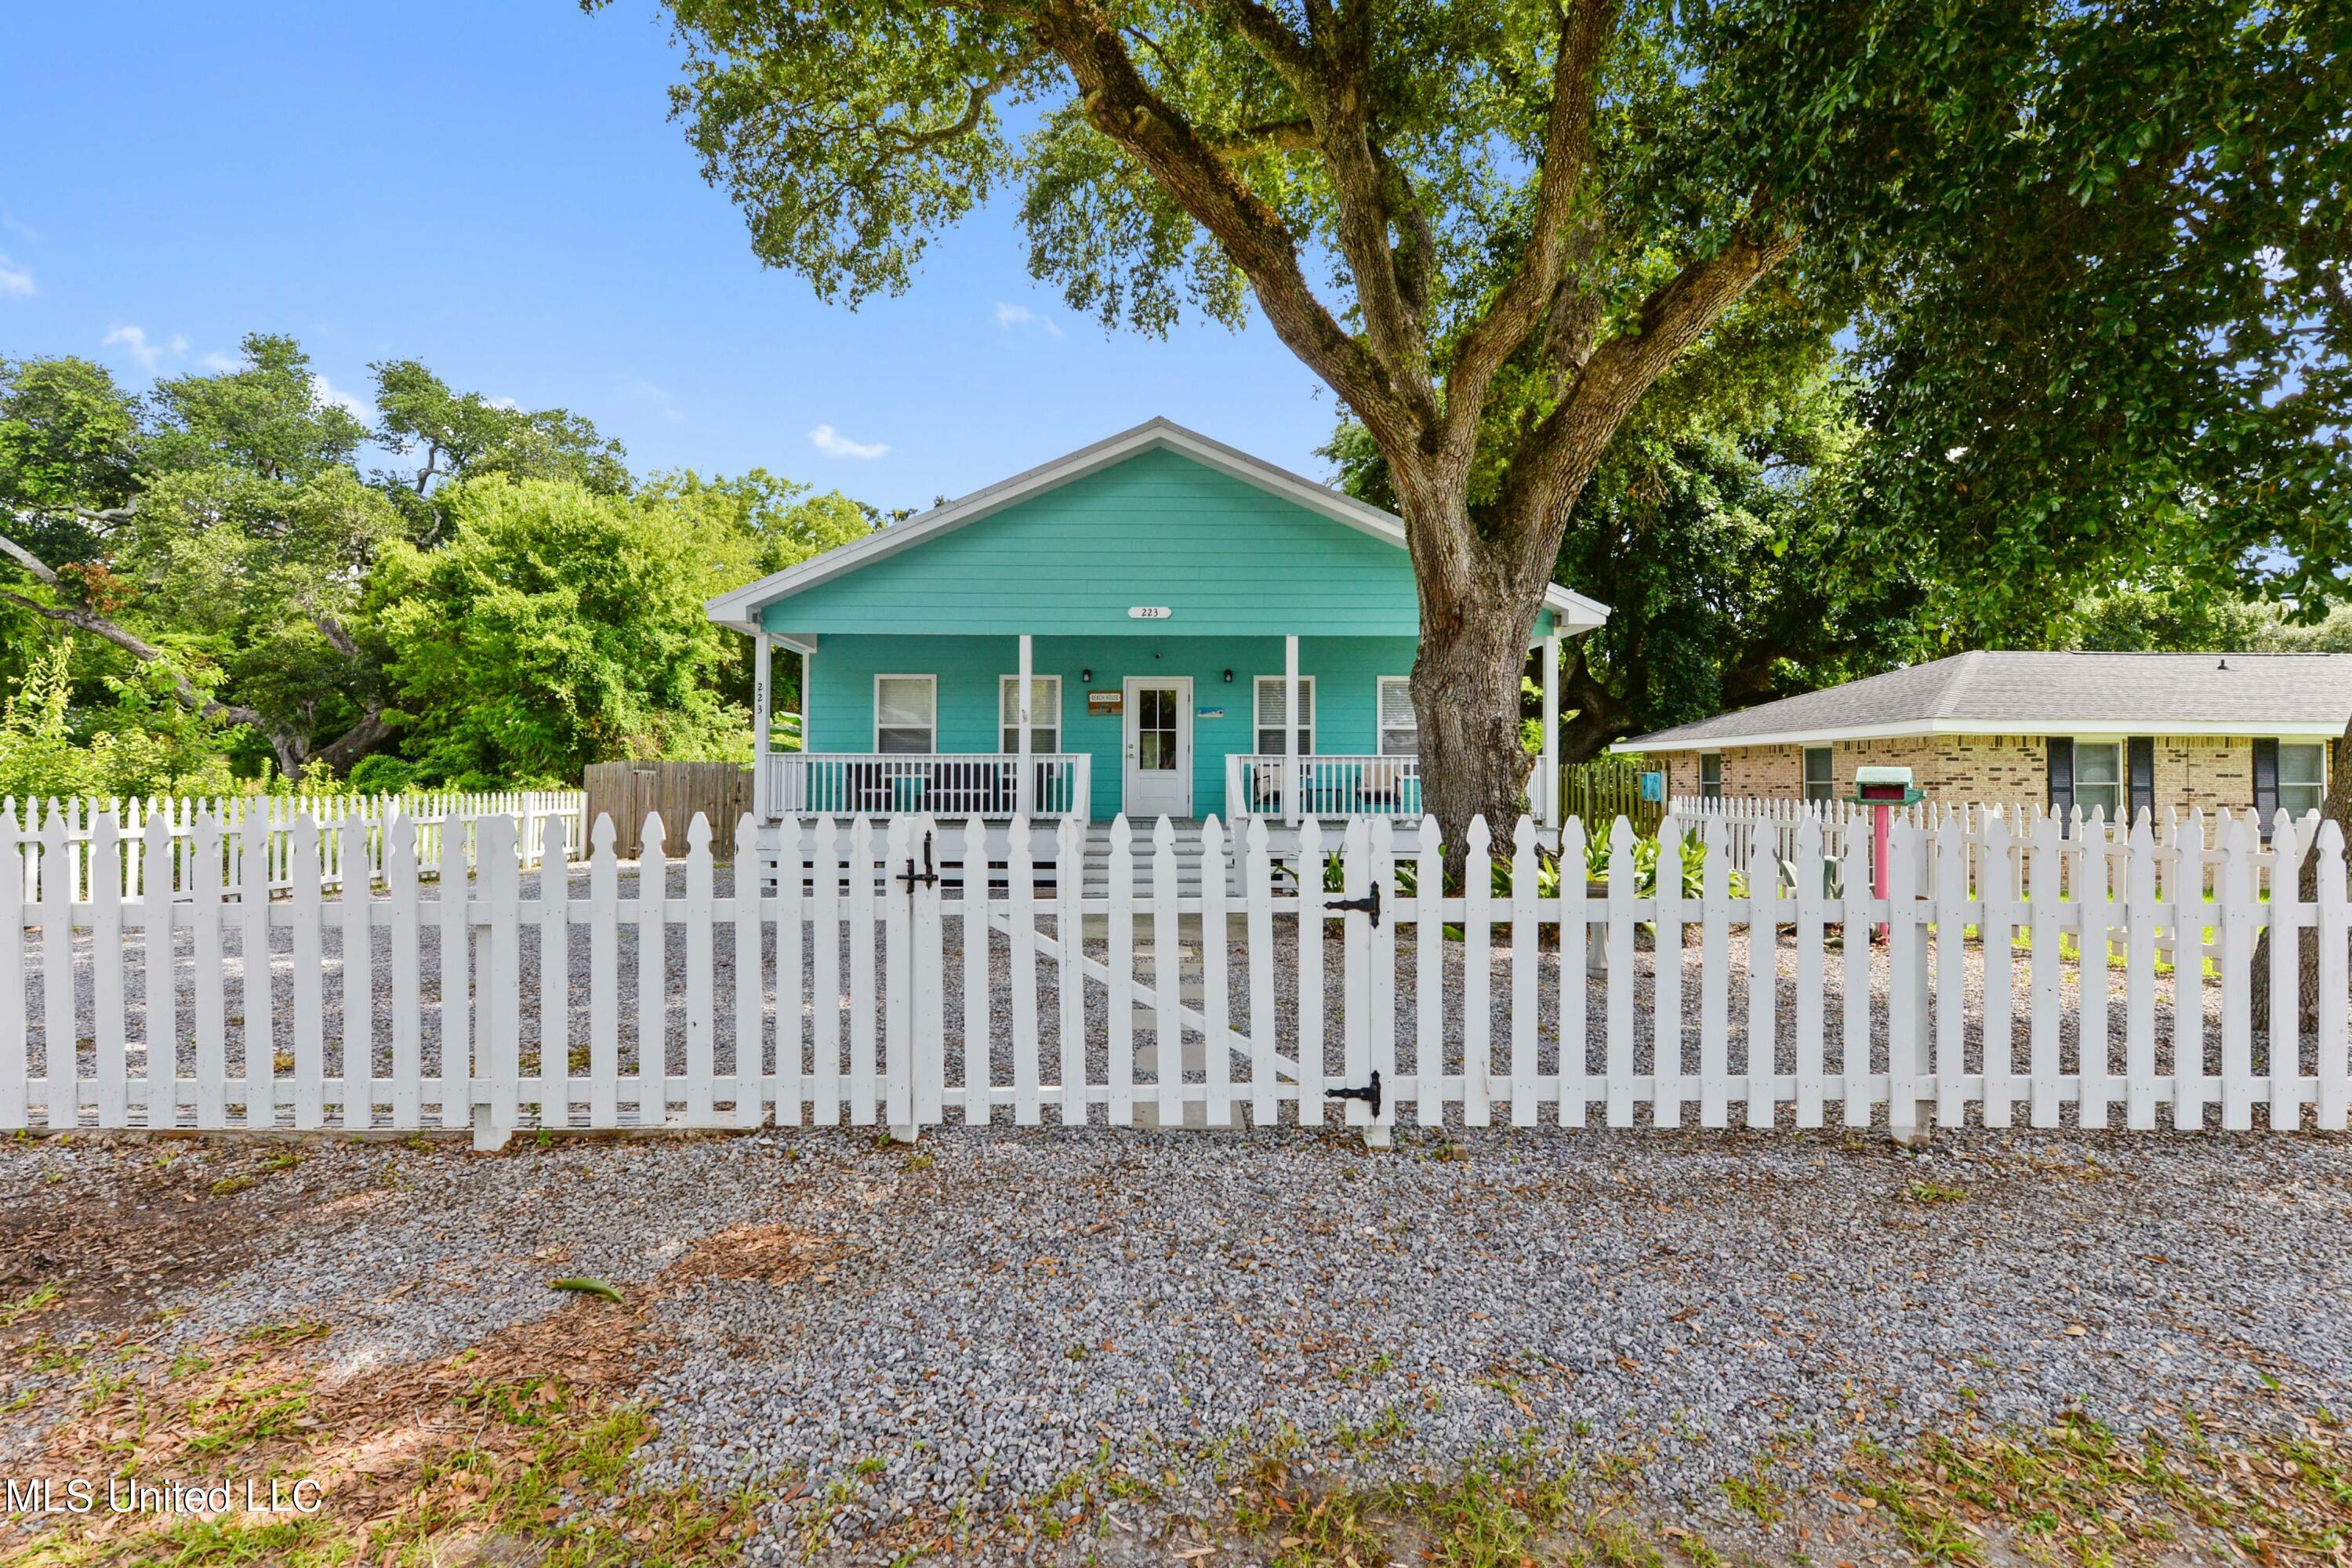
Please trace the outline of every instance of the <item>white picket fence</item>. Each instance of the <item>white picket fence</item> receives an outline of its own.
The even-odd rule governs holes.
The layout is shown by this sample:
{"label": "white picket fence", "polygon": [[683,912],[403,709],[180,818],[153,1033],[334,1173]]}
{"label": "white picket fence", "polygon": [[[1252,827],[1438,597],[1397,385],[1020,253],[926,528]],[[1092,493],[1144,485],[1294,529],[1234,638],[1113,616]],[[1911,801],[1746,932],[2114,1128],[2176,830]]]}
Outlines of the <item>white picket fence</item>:
{"label": "white picket fence", "polygon": [[[1875,807],[1850,800],[1810,802],[1786,798],[1675,796],[1667,808],[1692,833],[1711,820],[1726,825],[1724,840],[1733,868],[1746,873],[1759,854],[1786,862],[1792,858],[1799,825],[1809,820],[1820,823],[1824,853],[1833,860],[1843,855],[1848,834],[1871,835]],[[2102,809],[2085,813],[2078,806],[2053,818],[2043,803],[1948,803],[1925,801],[1889,808],[1892,818],[1932,835],[1948,821],[1957,821],[1973,841],[1994,816],[2005,818],[2013,836],[2030,837],[2043,819],[2057,820],[2063,837],[2075,842],[2099,837],[2118,847],[2128,840],[2129,823],[2107,820]],[[2170,805],[2149,818],[2159,845],[2175,845],[2186,832],[2204,843],[2204,815],[2195,810],[2185,816]],[[2318,824],[2316,811],[2294,819],[2297,835],[2306,850]],[[2258,831],[2258,854],[2268,853]]]}
{"label": "white picket fence", "polygon": [[[307,815],[320,827],[318,875],[322,888],[340,889],[345,869],[343,823],[362,824],[362,846],[370,880],[383,880],[386,825],[396,820],[416,835],[416,854],[426,875],[437,875],[443,834],[454,826],[467,870],[475,865],[478,821],[495,815],[515,821],[523,866],[536,866],[541,820],[562,823],[564,859],[581,859],[586,853],[585,795],[578,790],[463,794],[416,793],[396,795],[178,797],[131,800],[84,798],[47,801],[0,799],[0,811],[16,816],[24,834],[37,835],[44,819],[59,818],[73,851],[58,862],[82,898],[95,825],[101,815],[112,815],[123,847],[125,893],[135,896],[143,889],[146,826],[154,819],[166,825],[173,887],[189,885],[197,817],[209,815],[223,837],[226,854],[236,857],[249,834],[266,845],[271,891],[285,892],[292,886],[291,840],[297,819]],[[28,866],[26,900],[39,900],[37,874]]]}
{"label": "white picket fence", "polygon": [[[1563,878],[1546,879],[1528,821],[1497,892],[1482,822],[1473,826],[1463,892],[1443,893],[1434,826],[1356,817],[1336,839],[1306,819],[1296,879],[1277,875],[1263,820],[1234,840],[1213,818],[1188,868],[1172,824],[1111,826],[1107,878],[1076,875],[1086,828],[1064,819],[1046,868],[1015,830],[991,871],[984,827],[903,816],[870,825],[786,822],[814,848],[809,874],[777,877],[749,816],[737,826],[737,883],[698,817],[682,864],[652,850],[628,882],[601,821],[584,870],[560,868],[561,820],[546,816],[529,888],[512,816],[480,819],[472,880],[452,834],[429,868],[394,818],[377,892],[352,883],[324,898],[326,845],[356,864],[372,827],[358,817],[289,829],[284,898],[270,841],[197,816],[186,884],[138,883],[115,817],[99,814],[83,878],[39,874],[77,849],[58,816],[28,835],[0,810],[0,885],[38,889],[0,929],[0,973],[25,976],[19,1001],[0,1005],[0,1127],[466,1129],[492,1146],[520,1128],[667,1128],[883,1122],[903,1137],[944,1121],[1130,1124],[1345,1123],[1382,1142],[1397,1121],[1633,1126],[1959,1126],[2205,1127],[2347,1126],[2347,895],[2341,839],[2332,823],[2265,856],[2243,817],[2165,846],[2144,823],[2123,839],[2067,839],[2050,819],[2014,837],[2004,817],[1895,828],[1887,897],[1870,897],[1865,836],[1850,834],[1841,878],[1825,877],[1819,823],[1798,824],[1790,875],[1734,876],[1720,820],[1702,823],[1703,887],[1685,895],[1679,821],[1659,836],[1654,892],[1638,888],[1634,834],[1614,824],[1605,892],[1580,877],[1584,827],[1566,825]],[[2316,934],[2272,945],[2272,1012],[2251,1016],[2251,963],[2264,928]],[[2314,1028],[2299,1029],[2294,981],[2308,945],[2323,1000]],[[172,850],[172,826],[150,817],[136,842],[152,868]],[[2316,902],[2295,896],[2303,854],[2318,856]]]}

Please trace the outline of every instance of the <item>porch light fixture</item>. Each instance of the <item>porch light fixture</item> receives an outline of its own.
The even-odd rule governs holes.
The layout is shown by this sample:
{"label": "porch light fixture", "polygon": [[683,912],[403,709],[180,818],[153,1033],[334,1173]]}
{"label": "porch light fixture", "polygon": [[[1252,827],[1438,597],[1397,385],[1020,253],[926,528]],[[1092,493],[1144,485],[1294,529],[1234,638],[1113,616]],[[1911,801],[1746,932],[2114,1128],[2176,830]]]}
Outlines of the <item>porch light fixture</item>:
{"label": "porch light fixture", "polygon": [[1090,668],[1082,668],[1081,675],[1082,684],[1090,684],[1093,680],[1093,675]]}
{"label": "porch light fixture", "polygon": [[1227,668],[1223,671],[1223,683],[1231,684],[1234,679],[1234,673],[1233,669]]}

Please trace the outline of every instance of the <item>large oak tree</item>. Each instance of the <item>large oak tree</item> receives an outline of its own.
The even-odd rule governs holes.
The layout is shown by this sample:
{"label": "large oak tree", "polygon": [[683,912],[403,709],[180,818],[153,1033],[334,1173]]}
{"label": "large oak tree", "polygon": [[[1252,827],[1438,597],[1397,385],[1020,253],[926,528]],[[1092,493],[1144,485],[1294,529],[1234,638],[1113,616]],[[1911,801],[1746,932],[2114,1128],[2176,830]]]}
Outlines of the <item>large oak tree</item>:
{"label": "large oak tree", "polygon": [[[2008,296],[1978,292],[1988,343],[2005,343],[2000,313],[2018,303],[2034,334],[2068,333],[2086,290],[2034,291],[2072,277],[2121,191],[2160,223],[2158,194],[2226,147],[2259,99],[2221,106],[2204,83],[2246,80],[2240,56],[2302,49],[2303,8],[2183,1],[1729,0],[666,0],[687,58],[672,100],[712,178],[743,207],[756,254],[849,302],[905,288],[931,235],[1015,184],[1035,271],[1105,321],[1163,331],[1186,307],[1236,322],[1250,301],[1376,444],[1406,527],[1422,597],[1423,643],[1413,679],[1432,806],[1452,845],[1475,812],[1507,828],[1520,804],[1519,675],[1528,637],[1572,511],[1629,412],[1762,279],[1780,269],[1803,277],[1819,306],[1901,320],[1908,289],[1975,239],[2002,251]],[[2017,388],[2009,415],[2037,419],[2052,400],[2042,384]],[[2112,268],[2097,282],[2127,292],[2160,279]],[[2091,399],[2114,366],[2092,364],[2074,388]],[[2062,342],[2047,363],[2080,361]]]}

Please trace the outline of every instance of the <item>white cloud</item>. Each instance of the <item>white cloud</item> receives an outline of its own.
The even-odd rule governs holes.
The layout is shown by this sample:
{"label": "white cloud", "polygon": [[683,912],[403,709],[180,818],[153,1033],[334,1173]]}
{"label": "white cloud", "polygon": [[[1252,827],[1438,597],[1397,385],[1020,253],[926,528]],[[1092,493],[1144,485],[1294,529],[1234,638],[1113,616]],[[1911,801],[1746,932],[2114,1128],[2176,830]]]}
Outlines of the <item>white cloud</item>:
{"label": "white cloud", "polygon": [[341,408],[356,418],[365,421],[372,417],[372,410],[359,399],[334,388],[325,375],[313,373],[311,385],[314,404],[321,407],[332,406]]}
{"label": "white cloud", "polygon": [[11,213],[0,212],[0,228],[14,234],[30,244],[39,244],[42,237],[38,232],[18,219]]}
{"label": "white cloud", "polygon": [[662,385],[647,381],[639,381],[632,384],[630,390],[636,398],[652,405],[662,417],[674,424],[684,422],[685,415],[670,394]]}
{"label": "white cloud", "polygon": [[222,373],[234,373],[245,369],[245,363],[241,357],[220,351],[210,351],[200,357],[199,363],[205,368]]}
{"label": "white cloud", "polygon": [[189,344],[184,336],[175,333],[163,342],[151,341],[144,330],[134,324],[123,324],[111,329],[102,340],[102,346],[120,346],[144,369],[153,370],[162,357],[184,353]]}
{"label": "white cloud", "polygon": [[0,295],[30,296],[37,291],[33,274],[29,267],[14,262],[5,253],[0,253]]}
{"label": "white cloud", "polygon": [[1055,321],[1023,305],[999,301],[994,305],[994,318],[998,327],[1008,329],[1019,326],[1037,325],[1053,337],[1059,338],[1064,335],[1062,329]]}
{"label": "white cloud", "polygon": [[488,406],[509,411],[518,410],[520,406],[518,400],[511,396],[498,396],[486,399]]}
{"label": "white cloud", "polygon": [[829,455],[861,459],[876,459],[887,454],[890,447],[881,443],[866,444],[852,440],[841,435],[829,424],[821,424],[809,433],[809,438],[817,449]]}

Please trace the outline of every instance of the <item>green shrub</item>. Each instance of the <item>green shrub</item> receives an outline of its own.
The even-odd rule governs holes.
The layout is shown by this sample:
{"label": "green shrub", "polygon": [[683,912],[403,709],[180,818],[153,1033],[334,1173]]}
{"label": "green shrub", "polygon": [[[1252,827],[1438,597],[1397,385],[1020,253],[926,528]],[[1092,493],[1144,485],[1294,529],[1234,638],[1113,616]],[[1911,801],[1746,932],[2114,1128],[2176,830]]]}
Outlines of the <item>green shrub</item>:
{"label": "green shrub", "polygon": [[353,766],[347,781],[348,786],[352,793],[363,795],[401,795],[413,787],[421,770],[419,765],[389,753],[379,752],[363,758]]}

